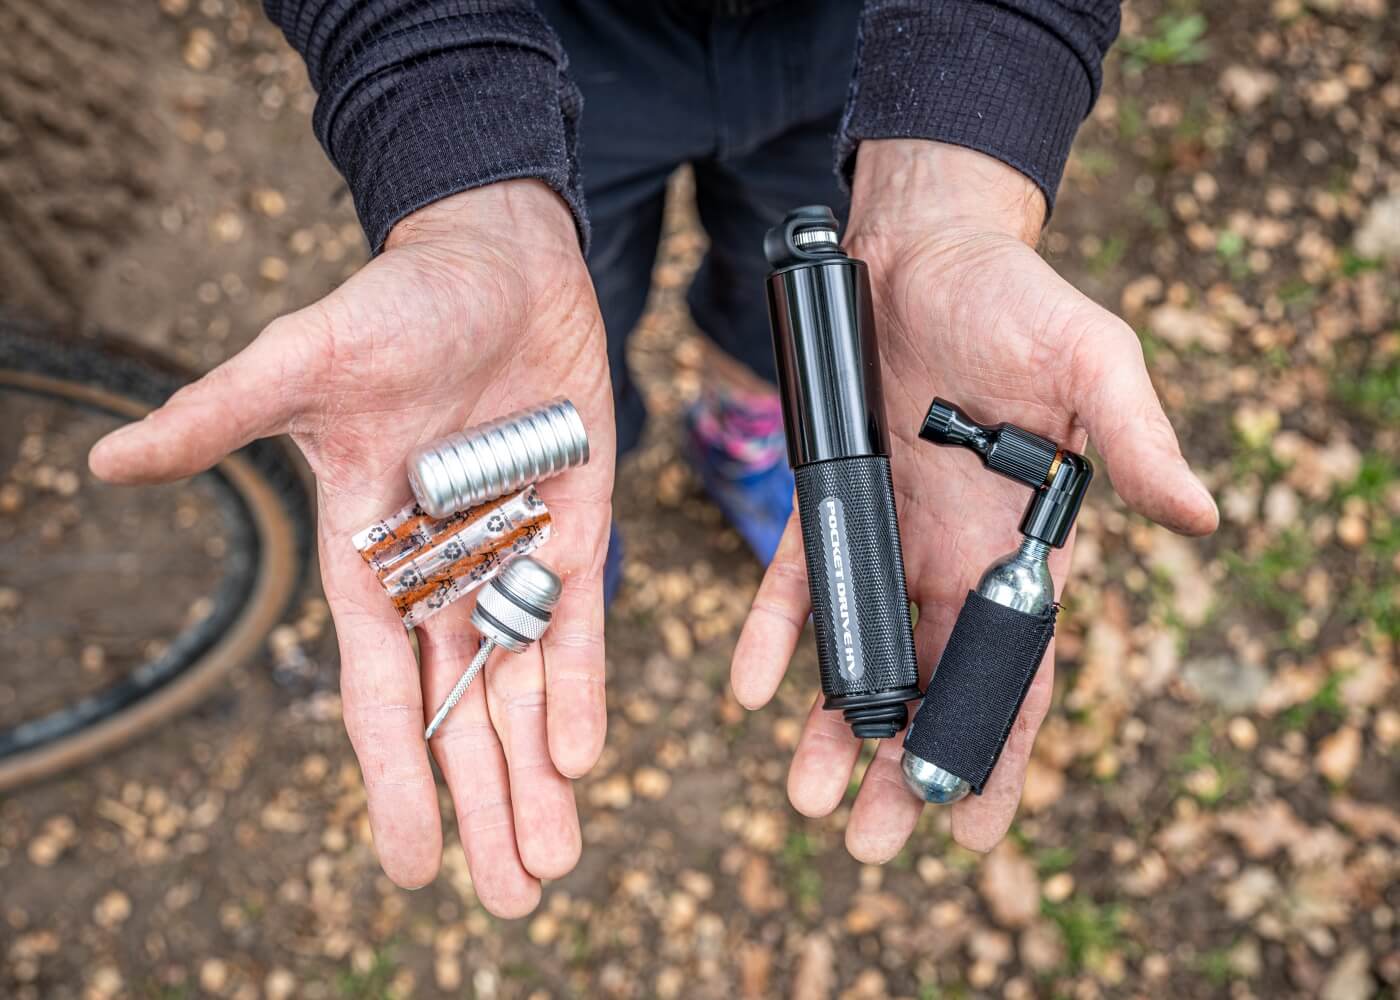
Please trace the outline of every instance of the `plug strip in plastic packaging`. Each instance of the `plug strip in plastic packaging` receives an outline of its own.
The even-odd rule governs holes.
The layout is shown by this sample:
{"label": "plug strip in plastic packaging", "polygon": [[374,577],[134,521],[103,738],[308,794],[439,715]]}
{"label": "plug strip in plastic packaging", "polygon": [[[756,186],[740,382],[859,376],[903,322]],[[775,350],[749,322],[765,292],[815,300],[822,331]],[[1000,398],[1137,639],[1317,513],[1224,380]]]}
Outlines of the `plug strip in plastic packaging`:
{"label": "plug strip in plastic packaging", "polygon": [[553,525],[547,508],[532,485],[519,492],[472,507],[440,519],[430,517],[414,502],[354,535],[352,542],[385,589],[406,628],[413,628],[495,576],[515,556],[531,553],[550,538]]}

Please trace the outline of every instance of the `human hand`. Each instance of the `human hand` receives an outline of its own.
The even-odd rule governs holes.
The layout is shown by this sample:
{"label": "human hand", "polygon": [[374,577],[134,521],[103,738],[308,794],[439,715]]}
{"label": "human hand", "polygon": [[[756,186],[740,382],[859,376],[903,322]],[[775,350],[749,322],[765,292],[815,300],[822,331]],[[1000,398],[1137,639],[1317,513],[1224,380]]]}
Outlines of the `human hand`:
{"label": "human hand", "polygon": [[582,844],[570,778],[585,774],[600,754],[605,730],[602,574],[609,532],[614,455],[612,400],[602,323],[570,213],[555,193],[536,181],[507,181],[456,195],[414,213],[396,225],[385,251],[325,299],[271,323],[244,351],[179,393],[144,420],[112,433],[95,446],[89,460],[95,475],[115,483],[153,483],[193,475],[254,438],[289,432],[318,480],[320,570],[339,639],[344,720],[363,772],[374,839],[384,870],[399,886],[418,887],[434,879],[443,841],[435,783],[423,737],[425,719],[445,696],[478,646],[466,601],[450,606],[420,629],[421,672],[402,624],[376,579],[351,545],[351,535],[409,498],[404,460],[415,447],[467,426],[562,395],[574,401],[590,434],[591,462],[539,487],[555,522],[555,538],[540,555],[566,582],[550,631],[523,655],[498,658],[434,737],[430,746],[449,786],[477,894],[487,909],[501,916],[522,916],[539,902],[539,879],[561,877],[575,865]]}
{"label": "human hand", "polygon": [[[919,140],[888,140],[861,144],[844,247],[870,266],[909,595],[920,611],[914,637],[925,683],[945,644],[967,592],[993,560],[1016,549],[1026,490],[984,470],[975,460],[920,442],[916,433],[934,395],[957,402],[978,420],[1011,422],[1079,451],[1088,438],[1102,455],[1114,487],[1132,509],[1184,535],[1209,534],[1219,523],[1214,500],[1188,467],[1147,375],[1139,342],[1131,328],[1067,284],[1033,249],[1044,215],[1043,195],[1023,174],[972,150]],[[762,583],[735,651],[731,683],[739,701],[752,710],[766,704],[778,687],[811,608],[800,531],[794,515]],[[1053,683],[1053,645],[1023,702],[1018,719],[983,795],[965,798],[952,807],[952,831],[956,841],[973,850],[988,851],[1004,836],[1016,812],[1034,737],[1050,705]],[[882,741],[856,795],[846,833],[847,848],[861,862],[880,863],[894,857],[911,834],[923,807],[901,778],[902,739]],[[797,811],[812,817],[827,815],[842,801],[861,747],[838,712],[823,712],[819,695],[795,751],[788,778],[788,794]],[[1073,541],[1049,560],[1058,586],[1063,586]]]}

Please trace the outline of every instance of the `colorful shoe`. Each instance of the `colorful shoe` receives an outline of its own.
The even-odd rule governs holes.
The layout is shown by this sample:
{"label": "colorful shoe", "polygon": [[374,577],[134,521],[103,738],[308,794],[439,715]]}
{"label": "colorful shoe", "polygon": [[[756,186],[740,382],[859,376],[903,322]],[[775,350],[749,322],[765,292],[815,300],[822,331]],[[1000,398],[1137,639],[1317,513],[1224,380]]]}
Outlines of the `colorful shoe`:
{"label": "colorful shoe", "polygon": [[743,396],[707,389],[698,403],[686,414],[690,457],[708,495],[765,566],[772,560],[792,510],[794,485],[793,475],[787,464],[780,402],[777,395]]}

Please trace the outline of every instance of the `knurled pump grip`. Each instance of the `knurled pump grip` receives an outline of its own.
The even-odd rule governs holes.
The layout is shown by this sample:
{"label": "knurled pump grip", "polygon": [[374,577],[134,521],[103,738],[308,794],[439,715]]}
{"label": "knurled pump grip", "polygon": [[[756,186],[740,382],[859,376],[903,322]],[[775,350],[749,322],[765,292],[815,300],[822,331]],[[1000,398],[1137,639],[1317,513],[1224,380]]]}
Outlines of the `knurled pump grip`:
{"label": "knurled pump grip", "polygon": [[919,696],[917,667],[889,460],[889,448],[868,270],[864,262],[849,257],[840,247],[837,219],[826,205],[797,208],[765,236],[764,251],[773,268],[766,283],[789,460],[793,468],[813,612],[824,708],[841,712],[855,735],[864,738],[891,738],[908,723],[907,703]]}
{"label": "knurled pump grip", "polygon": [[920,430],[920,437],[935,444],[965,448],[977,454],[986,467],[1029,488],[1033,494],[1019,525],[1023,540],[1018,550],[994,562],[983,574],[976,589],[969,592],[921,704],[906,734],[902,769],[908,786],[925,801],[950,804],[972,791],[980,795],[991,774],[1053,634],[1058,607],[1047,560],[1050,550],[1065,545],[1094,472],[1086,457],[1064,449],[1052,441],[1010,424],[980,424],[949,400],[934,399]]}

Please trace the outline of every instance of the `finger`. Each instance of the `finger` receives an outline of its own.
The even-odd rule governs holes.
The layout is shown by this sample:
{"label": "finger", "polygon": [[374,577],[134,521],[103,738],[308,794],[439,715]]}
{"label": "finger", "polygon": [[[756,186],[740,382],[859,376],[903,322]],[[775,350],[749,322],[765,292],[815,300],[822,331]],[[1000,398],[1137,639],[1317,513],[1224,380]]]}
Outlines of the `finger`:
{"label": "finger", "polygon": [[1091,441],[1104,457],[1114,488],[1132,509],[1177,532],[1192,535],[1210,534],[1219,524],[1218,509],[1208,490],[1189,468],[1181,452],[1175,433],[1162,409],[1146,369],[1140,343],[1131,328],[1105,312],[1075,343],[1072,369],[1075,373],[1070,404],[1087,430]]}
{"label": "finger", "polygon": [[[506,759],[489,716],[484,682],[479,678],[435,733],[429,745],[452,794],[459,833],[478,899],[488,911],[503,919],[524,916],[539,904],[541,885],[525,868],[518,852]],[[444,610],[420,631],[425,717],[444,700],[479,647],[479,638],[469,624],[469,613],[463,601]]]}
{"label": "finger", "polygon": [[610,503],[604,498],[580,502],[562,498],[548,501],[558,537],[571,543],[549,558],[557,560],[553,568],[564,578],[564,588],[549,628],[539,643],[544,660],[547,696],[547,730],[549,753],[558,771],[569,778],[579,778],[592,768],[602,750],[606,733],[603,573],[609,539]]}
{"label": "finger", "polygon": [[969,849],[982,852],[990,851],[1005,836],[1016,814],[1035,737],[1050,707],[1054,677],[1053,643],[1026,695],[1002,753],[980,796],[970,795],[953,806],[951,818],[953,835],[956,841]]}
{"label": "finger", "polygon": [[789,519],[774,557],[765,573],[737,642],[731,668],[731,685],[737,700],[749,710],[761,708],[772,698],[784,676],[810,612],[810,597],[799,521],[796,512]]}
{"label": "finger", "polygon": [[302,412],[318,379],[308,351],[298,350],[314,314],[308,308],[274,322],[244,350],[197,381],[186,386],[143,419],[120,428],[96,442],[88,461],[94,474],[105,481],[128,484],[170,481],[199,473],[252,440],[285,431],[298,413]]}
{"label": "finger", "polygon": [[903,752],[902,735],[898,738],[881,741],[861,783],[847,827],[845,840],[848,851],[856,860],[870,864],[883,864],[895,856],[913,833],[924,804],[912,794],[904,783],[901,766]]}
{"label": "finger", "polygon": [[572,783],[556,769],[549,752],[546,725],[546,700],[541,652],[537,643],[519,655],[499,650],[485,669],[489,713],[505,752],[511,791],[511,803],[520,857],[526,870],[538,879],[557,878],[567,874],[577,862],[581,851],[581,837]]}
{"label": "finger", "polygon": [[[336,627],[341,659],[341,686],[344,721],[363,774],[375,847],[387,875],[397,884],[409,889],[425,885],[435,877],[441,858],[441,830],[435,783],[423,741],[423,708],[418,668],[405,629],[374,577],[353,550],[339,518],[333,513],[323,513],[320,550],[323,582]],[[323,493],[319,504],[323,512],[335,511],[338,500]],[[356,518],[359,508],[351,508],[351,523],[366,523],[373,515]],[[388,506],[371,499],[370,507],[381,510]]]}
{"label": "finger", "polygon": [[844,796],[861,749],[861,741],[855,737],[839,712],[827,711],[822,708],[823,695],[818,694],[801,736],[789,771],[787,788],[790,802],[799,813],[814,818],[828,815],[839,805]]}

